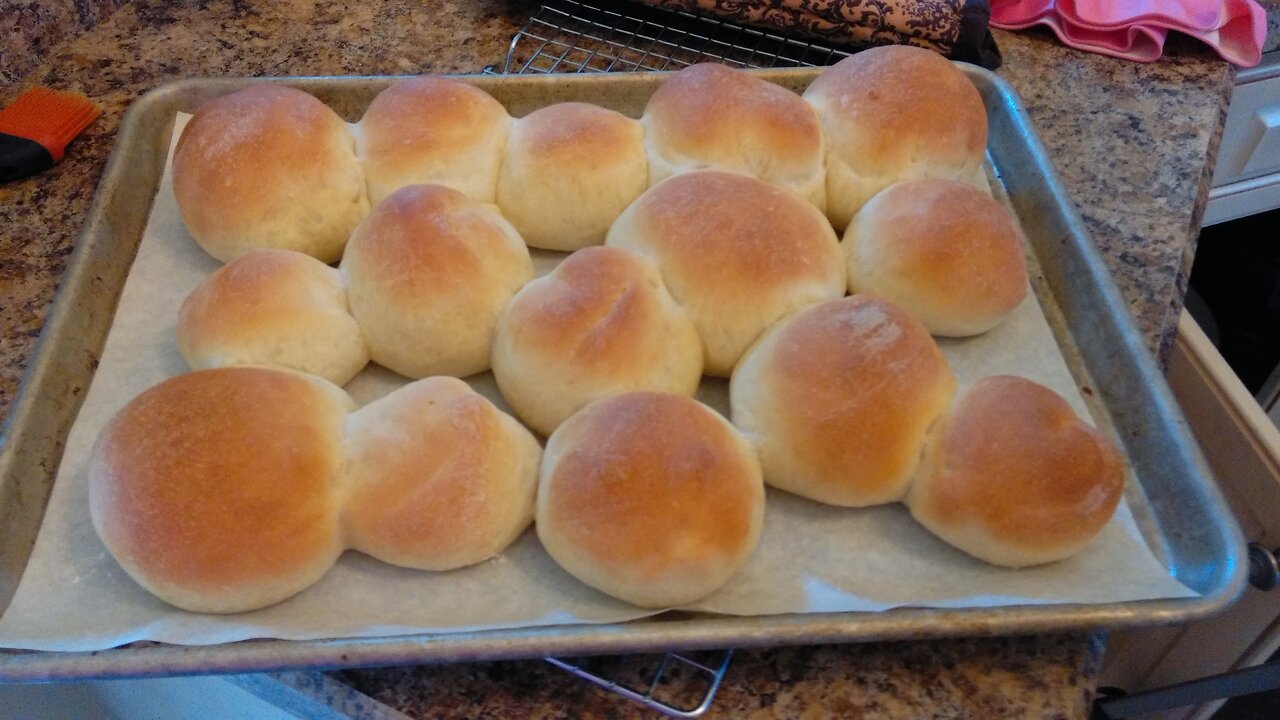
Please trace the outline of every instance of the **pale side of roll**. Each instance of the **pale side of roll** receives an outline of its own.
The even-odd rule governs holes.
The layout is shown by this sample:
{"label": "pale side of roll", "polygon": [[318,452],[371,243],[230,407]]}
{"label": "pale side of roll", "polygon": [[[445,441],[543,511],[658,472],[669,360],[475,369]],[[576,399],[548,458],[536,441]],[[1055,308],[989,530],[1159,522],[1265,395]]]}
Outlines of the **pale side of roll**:
{"label": "pale side of roll", "polygon": [[703,169],[714,169],[751,176],[791,190],[825,212],[826,198],[824,162],[825,144],[817,113],[799,95],[744,71],[713,63],[700,63],[686,67],[665,80],[649,99],[642,117],[648,158],[650,187],[677,173]]}
{"label": "pale side of roll", "polygon": [[698,388],[703,366],[701,341],[692,322],[666,290],[657,267],[649,258],[614,247],[589,247],[573,253],[551,273],[527,284],[509,303],[498,322],[493,353],[493,373],[503,396],[520,418],[541,435],[548,435],[566,418],[594,400],[611,395],[640,390],[666,391],[692,396]]}
{"label": "pale side of roll", "polygon": [[840,61],[819,75],[803,95],[819,114],[826,139],[827,214],[837,229],[843,229],[862,205],[883,188],[901,180],[937,178],[976,183],[981,173],[987,137],[987,114],[979,92],[956,66],[933,51],[898,45],[870,48]]}
{"label": "pale side of roll", "polygon": [[835,234],[820,211],[793,193],[753,178],[713,170],[677,174],[648,190],[618,218],[608,235],[607,244],[653,257],[671,294],[691,317],[703,340],[707,375],[727,377],[749,346],[772,324],[800,308],[844,295],[846,284],[845,265]]}
{"label": "pale side of roll", "polygon": [[354,404],[340,388],[313,376],[277,369],[241,367],[199,371],[173,377],[144,392],[119,411],[99,435],[88,464],[90,515],[95,529],[110,553],[136,582],[165,602],[194,612],[233,613],[268,607],[301,591],[319,579],[343,551],[336,479],[341,466],[342,422]]}
{"label": "pale side of roll", "polygon": [[759,452],[766,482],[775,487],[831,505],[863,507],[902,500],[917,465],[928,428],[947,406],[955,387],[955,379],[942,353],[923,325],[904,309],[879,298],[859,294],[807,308],[775,326],[746,355],[730,381],[732,420]]}
{"label": "pale side of roll", "polygon": [[1021,567],[1063,560],[1083,550],[1111,519],[1124,492],[1124,462],[1112,443],[1076,415],[1068,403],[1051,389],[1020,377],[998,376],[983,379],[966,390],[931,432],[923,461],[905,501],[915,519],[946,542],[979,559],[1002,566]]}
{"label": "pale side of roll", "polygon": [[371,202],[376,204],[398,189],[412,184],[439,184],[459,190],[477,202],[491,204],[495,203],[497,176],[512,120],[503,106],[483,90],[457,80],[424,76],[398,81],[377,95],[356,127],[357,151],[363,163]]}
{"label": "pale side of roll", "polygon": [[532,520],[541,448],[531,433],[459,379],[447,377],[433,377],[411,383],[351,414],[346,426],[344,471],[346,497],[342,521],[350,546],[383,561],[401,566],[430,570],[447,570],[474,564],[497,555],[521,534]]}
{"label": "pale side of roll", "polygon": [[954,181],[929,179],[896,183],[874,196],[857,214],[846,230],[842,243],[846,255],[850,292],[874,294],[894,301],[913,313],[936,336],[960,337],[981,334],[996,326],[1023,301],[1029,288],[1023,238],[1016,222],[995,199],[970,185]]}
{"label": "pale side of roll", "polygon": [[398,190],[377,206],[356,230],[339,267],[347,284],[350,308],[363,333],[373,361],[410,378],[444,375],[463,377],[489,369],[494,329],[501,310],[520,287],[533,277],[531,255],[515,229],[490,206],[480,205],[457,190],[435,185],[414,185]]}
{"label": "pale side of roll", "polygon": [[173,185],[177,204],[189,232],[206,252],[225,263],[258,247],[300,251],[327,263],[337,261],[353,228],[369,210],[363,171],[355,153],[354,140],[346,123],[321,101],[304,92],[278,84],[257,84],[203,104],[189,120],[178,142],[173,159]]}
{"label": "pale side of roll", "polygon": [[349,314],[346,291],[338,271],[307,255],[289,250],[253,250],[214,272],[185,299],[179,311],[176,335],[179,352],[193,370],[242,365],[269,365],[313,374],[343,386],[370,361],[356,320]]}
{"label": "pale side of roll", "polygon": [[516,227],[529,246],[548,250],[569,251],[602,243],[612,222],[647,186],[647,166],[641,123],[603,107],[578,102],[564,102],[541,108],[518,120],[512,126],[497,184],[497,202],[504,216]]}
{"label": "pale side of roll", "polygon": [[692,399],[675,394],[638,392],[609,397],[592,403],[561,424],[548,441],[541,468],[536,511],[536,531],[545,548],[562,568],[589,586],[637,606],[659,608],[684,605],[705,597],[724,584],[747,560],[758,542],[764,511],[764,490],[758,461],[747,443],[722,416]]}

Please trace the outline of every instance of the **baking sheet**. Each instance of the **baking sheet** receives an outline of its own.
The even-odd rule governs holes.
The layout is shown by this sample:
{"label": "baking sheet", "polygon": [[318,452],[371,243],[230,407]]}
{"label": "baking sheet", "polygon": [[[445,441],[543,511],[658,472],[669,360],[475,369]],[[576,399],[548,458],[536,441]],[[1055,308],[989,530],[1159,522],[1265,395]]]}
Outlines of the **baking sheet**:
{"label": "baking sheet", "polygon": [[[70,434],[41,532],[15,597],[0,621],[0,645],[26,649],[97,650],[137,640],[199,645],[253,638],[311,639],[626,621],[650,614],[585,587],[559,569],[528,531],[499,558],[458,572],[432,573],[396,568],[349,551],[320,582],[290,600],[267,609],[230,616],[200,615],[177,610],[147,594],[123,573],[98,540],[89,521],[85,463],[99,429],[134,396],[163,379],[187,371],[173,341],[177,309],[188,292],[218,267],[187,235],[174,203],[168,166],[92,385]],[[871,611],[903,606],[959,608],[1052,603],[1094,603],[1195,596],[1165,570],[1145,545],[1126,503],[1089,548],[1067,561],[1039,568],[1009,570],[987,565],[949,547],[915,524],[901,506],[854,510],[826,507],[770,488],[761,545],[750,561],[724,588],[688,609],[730,615]],[[940,342],[961,384],[998,372],[1023,375],[1056,389],[1082,414],[1088,413],[1035,299],[1031,296],[998,329],[978,338]],[[346,387],[361,405],[408,381],[373,365]],[[727,414],[727,382],[707,380],[699,398]],[[505,408],[489,374],[468,379],[479,390]],[[543,273],[555,264],[555,254],[539,253],[534,265]],[[179,116],[173,136],[176,140],[186,116]]]}

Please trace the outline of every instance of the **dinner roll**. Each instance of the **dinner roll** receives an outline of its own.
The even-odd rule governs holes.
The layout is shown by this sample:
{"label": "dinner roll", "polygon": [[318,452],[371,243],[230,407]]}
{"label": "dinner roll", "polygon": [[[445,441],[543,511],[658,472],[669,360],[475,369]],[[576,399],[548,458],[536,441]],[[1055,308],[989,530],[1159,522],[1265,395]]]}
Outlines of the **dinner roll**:
{"label": "dinner roll", "polygon": [[826,138],[827,214],[836,228],[844,228],[856,212],[877,192],[896,181],[923,178],[940,178],[971,182],[980,176],[987,136],[987,120],[983,100],[971,82],[949,61],[932,51],[894,44],[864,50],[828,68],[811,83],[803,97],[817,110]]}
{"label": "dinner roll", "polygon": [[824,143],[820,124],[814,109],[795,93],[743,71],[712,63],[701,63],[686,67],[663,82],[648,101],[641,121],[644,126],[650,186],[676,173],[701,169],[716,169],[750,176],[787,188],[825,211]]}
{"label": "dinner roll", "polygon": [[430,570],[446,570],[478,563],[499,553],[520,535],[532,520],[541,448],[531,433],[459,379],[434,376],[405,386],[353,413],[347,425],[346,456],[347,499],[343,513],[343,523],[350,546],[383,561],[402,566]]}
{"label": "dinner roll", "polygon": [[609,395],[638,390],[668,391],[691,396],[697,391],[702,372],[702,345],[695,326],[666,290],[656,266],[648,258],[614,247],[589,247],[573,253],[551,273],[528,284],[512,299],[498,321],[492,361],[495,378],[504,398],[522,420],[539,433],[547,435],[566,418],[590,402]]}
{"label": "dinner roll", "polygon": [[966,390],[930,433],[922,464],[905,500],[914,518],[944,541],[984,561],[1002,566],[1019,567],[1057,561],[1081,551],[1111,519],[1124,490],[1124,464],[1113,444],[1074,414],[1068,403],[1054,391],[1021,377],[999,376],[982,379]]}
{"label": "dinner roll", "polygon": [[743,353],[768,326],[797,309],[845,294],[845,268],[836,236],[821,212],[789,191],[749,177],[715,171],[702,171],[675,175],[647,191],[620,216],[608,234],[607,244],[632,250],[655,258],[670,292],[690,316],[703,339],[707,374],[727,378]]}
{"label": "dinner roll", "polygon": [[178,142],[173,159],[173,187],[179,210],[192,237],[211,255],[225,263],[255,248],[281,248],[303,252],[327,263],[337,261],[352,230],[369,209],[363,173],[354,151],[354,140],[345,122],[323,103],[305,92],[277,84],[257,84],[203,104],[188,122]]}
{"label": "dinner roll", "polygon": [[180,308],[177,326],[177,343],[180,354],[193,370],[240,365],[270,365],[317,375],[343,386],[370,361],[356,320],[349,314],[345,287],[338,271],[300,252],[266,249],[250,251],[213,273],[188,296]]}
{"label": "dinner roll", "polygon": [[356,128],[357,151],[363,162],[371,202],[377,203],[399,188],[413,184],[439,184],[458,190],[480,203],[494,204],[498,170],[512,120],[502,105],[482,90],[462,82],[438,77],[417,77],[394,83],[375,97]]}
{"label": "dinner roll", "polygon": [[296,594],[319,579],[342,552],[335,479],[341,465],[342,418],[354,405],[341,389],[314,376],[268,368],[224,368],[179,375],[150,388],[126,405],[100,433],[87,467],[92,524],[109,552],[135,581],[162,600],[188,611],[221,613],[240,612],[269,606]]}
{"label": "dinner roll", "polygon": [[758,460],[742,437],[719,414],[687,397],[667,393],[635,392],[598,400],[566,420],[550,437],[543,459],[537,498],[536,532],[548,552],[566,571],[588,585],[632,604],[656,609],[692,603],[720,588],[747,559],[756,546],[763,519],[764,493]]}
{"label": "dinner roll", "polygon": [[858,212],[844,234],[843,247],[846,256],[850,291],[871,293],[892,300],[913,313],[934,335],[955,337],[979,334],[992,328],[1021,303],[1027,292],[1028,280],[1022,237],[1016,223],[994,198],[967,184],[946,180],[926,179],[897,183],[878,193]]}
{"label": "dinner roll", "polygon": [[498,179],[497,202],[504,216],[517,228],[529,246],[550,250],[568,251],[602,243],[612,222],[647,186],[647,168],[641,124],[616,112],[587,103],[569,102],[544,107],[513,123]]}
{"label": "dinner roll", "polygon": [[480,205],[458,191],[438,185],[414,185],[400,189],[379,204],[355,231],[340,266],[347,284],[351,310],[364,335],[372,360],[411,379],[435,375],[467,376],[488,369],[496,318],[512,295],[533,276],[532,261],[518,233],[492,207]]}
{"label": "dinner roll", "polygon": [[759,451],[766,483],[830,505],[861,507],[901,500],[918,462],[927,430],[951,398],[956,383],[944,356],[923,325],[902,308],[882,299],[862,294],[828,302],[802,311],[774,327],[753,347],[736,370],[729,386],[733,422]]}

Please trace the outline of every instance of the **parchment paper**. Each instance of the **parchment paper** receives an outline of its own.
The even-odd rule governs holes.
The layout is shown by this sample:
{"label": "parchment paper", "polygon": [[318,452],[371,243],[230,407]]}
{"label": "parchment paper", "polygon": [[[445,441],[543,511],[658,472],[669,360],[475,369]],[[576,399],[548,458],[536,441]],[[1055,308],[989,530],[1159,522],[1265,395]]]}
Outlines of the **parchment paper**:
{"label": "parchment paper", "polygon": [[[651,614],[587,588],[559,569],[529,530],[500,557],[473,567],[442,574],[400,569],[349,550],[320,582],[290,600],[264,610],[227,616],[193,614],[170,607],[133,583],[108,554],[90,526],[86,477],[87,456],[99,431],[120,408],[146,388],[187,370],[175,347],[176,312],[185,296],[220,264],[202,252],[186,232],[177,210],[168,167],[96,374],[70,435],[40,535],[15,597],[0,621],[0,646],[52,650],[98,650],[141,639],[196,645],[266,637],[297,639],[374,636],[579,623],[621,622]],[[966,607],[1053,603],[1093,603],[1195,595],[1169,575],[1144,544],[1126,503],[1088,549],[1067,561],[1037,568],[1010,570],[987,565],[949,547],[917,525],[899,504],[863,510],[832,508],[770,488],[761,543],[749,563],[722,588],[690,609],[733,615],[882,610],[899,606]],[[1030,378],[1056,389],[1085,417],[1087,410],[1033,296],[996,329],[978,338],[941,342],[961,385],[991,374],[1008,373]],[[361,405],[408,381],[372,365],[346,387]],[[727,382],[707,380],[699,398],[727,415]],[[490,374],[468,380],[506,410]],[[539,252],[534,264],[546,273],[561,256]],[[173,136],[176,140],[187,117],[179,115]]]}

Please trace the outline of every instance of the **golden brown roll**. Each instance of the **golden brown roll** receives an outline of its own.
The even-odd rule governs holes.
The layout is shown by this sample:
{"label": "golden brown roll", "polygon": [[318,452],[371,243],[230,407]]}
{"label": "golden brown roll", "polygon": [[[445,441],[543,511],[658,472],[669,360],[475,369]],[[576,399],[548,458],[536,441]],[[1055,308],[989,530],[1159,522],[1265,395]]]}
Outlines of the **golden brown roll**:
{"label": "golden brown roll", "polygon": [[497,182],[497,202],[504,216],[510,220],[530,246],[550,250],[569,251],[602,243],[612,222],[647,186],[647,169],[642,128],[639,122],[608,109],[580,102],[567,102],[544,107],[514,122]]}
{"label": "golden brown roll", "polygon": [[691,396],[697,391],[702,372],[702,344],[693,323],[667,292],[656,266],[646,257],[617,248],[589,246],[570,255],[553,272],[524,286],[506,307],[497,325],[492,362],[494,375],[503,396],[520,418],[541,435],[549,435],[563,420],[595,399],[625,392],[642,390],[665,391]]}
{"label": "golden brown roll", "polygon": [[322,102],[304,92],[277,84],[257,84],[206,103],[191,117],[178,142],[173,159],[173,182],[176,201],[189,232],[206,252],[225,263],[257,247],[297,250],[327,263],[337,261],[353,228],[369,210],[363,173],[354,151],[354,140],[345,122]]}
{"label": "golden brown roll", "polygon": [[987,137],[986,111],[980,94],[959,69],[936,52],[900,45],[876,47],[857,53],[828,68],[813,81],[803,96],[817,111],[826,137],[827,214],[834,225],[841,230],[874,194],[896,181],[934,177],[973,183],[980,175]]}
{"label": "golden brown roll", "polygon": [[1099,533],[1112,516],[1124,491],[1124,464],[1118,452],[1107,439],[1075,415],[1068,403],[1051,389],[1012,375],[985,378],[967,389],[931,431],[921,466],[905,500],[915,519],[940,538],[968,554],[997,565],[1020,567],[1056,561],[1078,553]]}
{"label": "golden brown roll", "polygon": [[484,204],[494,204],[498,170],[512,120],[502,105],[482,90],[462,82],[438,77],[417,77],[396,82],[377,95],[356,127],[357,151],[363,163],[371,202],[376,204],[399,188],[413,184],[437,184],[453,188]]}
{"label": "golden brown roll", "polygon": [[533,276],[532,260],[517,231],[489,206],[482,206],[458,191],[438,185],[411,185],[395,192],[376,207],[355,232],[339,267],[347,284],[350,305],[374,361],[411,379],[441,374],[462,377],[488,369],[494,329],[499,313],[513,294]]}
{"label": "golden brown roll", "polygon": [[132,578],[159,598],[184,610],[221,613],[240,612],[269,606],[296,594],[318,580],[342,552],[336,479],[341,463],[342,421],[354,404],[340,388],[313,376],[267,368],[224,368],[179,375],[149,389],[127,404],[101,432],[88,464],[91,521],[107,549]]}
{"label": "golden brown roll", "polygon": [[845,294],[845,266],[835,234],[820,212],[793,193],[753,178],[715,171],[701,171],[676,175],[650,189],[621,215],[610,230],[606,244],[646,254],[656,260],[668,289],[693,320],[703,340],[707,375],[727,377],[748,347],[773,323],[800,308]]}
{"label": "golden brown roll", "polygon": [[242,365],[268,365],[313,374],[343,386],[370,361],[356,320],[349,313],[345,287],[338,271],[307,255],[293,251],[266,249],[250,251],[213,273],[188,296],[180,308],[177,326],[177,343],[180,354],[193,370]]}
{"label": "golden brown roll", "polygon": [[350,546],[383,561],[401,566],[431,570],[447,570],[477,563],[498,554],[520,535],[532,520],[541,448],[531,433],[459,379],[434,376],[405,386],[353,413],[347,425],[346,458],[347,497],[343,512],[343,523]]}
{"label": "golden brown roll", "polygon": [[934,335],[954,337],[976,335],[991,329],[1023,301],[1029,285],[1022,236],[1016,223],[996,200],[970,185],[953,181],[928,179],[897,183],[876,194],[857,214],[845,232],[843,242],[851,292],[875,294],[895,302],[912,312]]}
{"label": "golden brown roll", "polygon": [[956,381],[939,348],[922,324],[903,309],[880,298],[859,294],[805,309],[771,329],[746,355],[730,380],[732,420],[759,452],[767,484],[831,505],[862,507],[901,500],[919,460],[926,432],[950,400]]}
{"label": "golden brown roll", "polygon": [[642,120],[649,163],[649,186],[678,173],[703,169],[713,169],[751,176],[794,191],[820,209],[825,210],[824,142],[820,123],[814,109],[795,93],[746,72],[715,63],[701,63],[686,67],[665,80],[648,101]]}
{"label": "golden brown roll", "polygon": [[543,457],[537,501],[536,530],[547,551],[568,572],[590,586],[635,605],[658,608],[692,603],[716,590],[747,560],[757,543],[763,518],[764,491],[757,459],[744,439],[719,414],[687,397],[665,393],[637,392],[614,396],[594,402],[565,421],[550,437]]}

